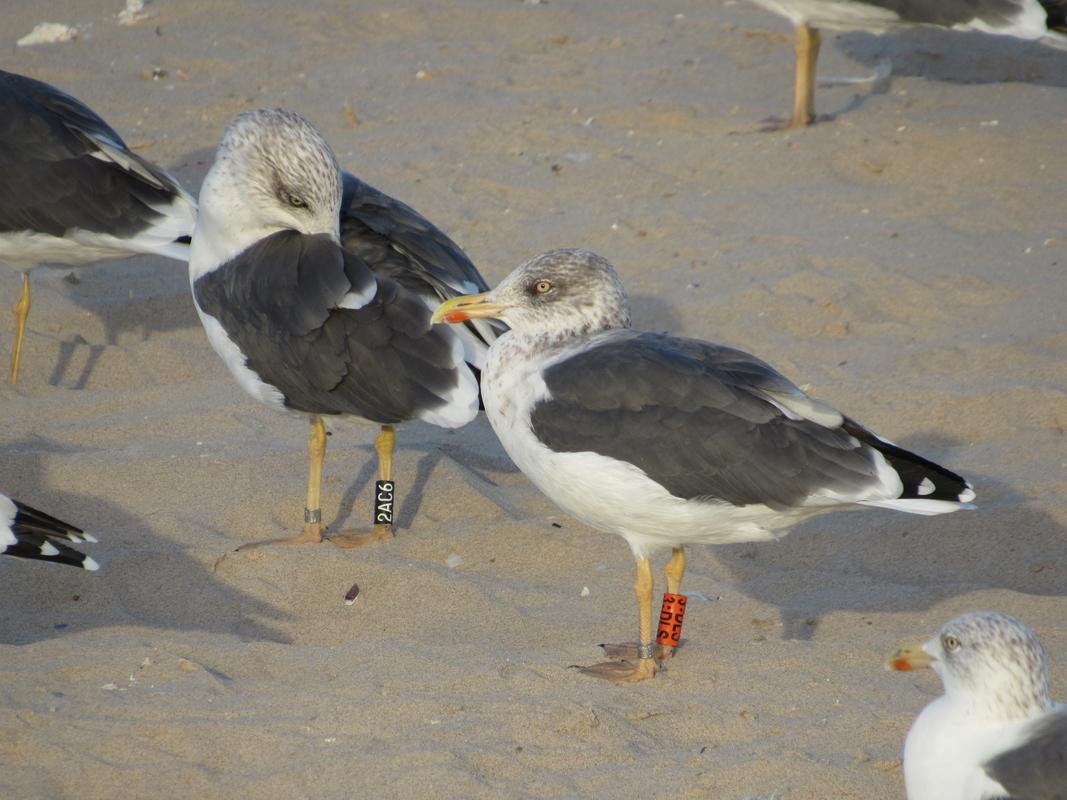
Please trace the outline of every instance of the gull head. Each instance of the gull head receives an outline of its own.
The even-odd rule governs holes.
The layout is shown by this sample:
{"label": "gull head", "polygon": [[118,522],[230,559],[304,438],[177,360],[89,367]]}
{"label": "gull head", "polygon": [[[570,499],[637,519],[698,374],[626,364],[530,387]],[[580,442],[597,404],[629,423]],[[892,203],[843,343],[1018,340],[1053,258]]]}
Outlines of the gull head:
{"label": "gull head", "polygon": [[588,251],[577,249],[557,249],[542,254],[523,263],[490,292],[452,299],[441,305],[434,314],[434,322],[463,322],[471,318],[496,317],[505,321],[516,334],[558,339],[630,326],[629,302],[620,279],[611,264],[604,258]]}
{"label": "gull head", "polygon": [[264,237],[282,230],[293,230],[306,234],[326,234],[339,239],[339,217],[342,188],[340,170],[332,150],[320,132],[300,114],[280,109],[260,109],[239,114],[227,127],[200,194],[202,212],[193,240],[195,251],[198,237],[203,237],[218,261],[232,256]]}
{"label": "gull head", "polygon": [[932,667],[940,676],[950,703],[984,719],[1003,721],[1023,720],[1048,710],[1053,705],[1048,688],[1047,656],[1041,642],[1030,628],[1014,617],[996,612],[975,612],[960,616],[945,624],[937,635],[923,644],[901,648],[890,659],[889,666],[903,671],[926,666]]}

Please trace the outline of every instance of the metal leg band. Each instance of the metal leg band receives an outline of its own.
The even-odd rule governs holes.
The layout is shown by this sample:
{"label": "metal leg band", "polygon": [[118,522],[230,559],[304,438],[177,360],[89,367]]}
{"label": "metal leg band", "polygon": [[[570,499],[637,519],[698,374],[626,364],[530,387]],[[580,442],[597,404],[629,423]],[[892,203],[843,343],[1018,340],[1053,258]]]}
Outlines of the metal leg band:
{"label": "metal leg band", "polygon": [[321,509],[313,509],[304,508],[304,520],[305,524],[321,523],[322,516]]}
{"label": "metal leg band", "polygon": [[655,645],[651,643],[647,644],[641,642],[638,646],[638,655],[640,659],[650,659],[654,658],[655,652]]}

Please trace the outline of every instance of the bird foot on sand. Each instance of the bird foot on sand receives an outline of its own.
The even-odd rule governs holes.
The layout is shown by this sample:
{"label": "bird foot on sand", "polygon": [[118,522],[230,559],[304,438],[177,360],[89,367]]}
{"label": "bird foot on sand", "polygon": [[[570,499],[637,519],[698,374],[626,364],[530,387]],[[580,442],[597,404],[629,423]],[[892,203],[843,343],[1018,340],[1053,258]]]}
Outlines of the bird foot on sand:
{"label": "bird foot on sand", "polygon": [[267,546],[284,545],[315,544],[323,542],[322,534],[326,527],[321,523],[310,523],[305,525],[302,532],[292,537],[255,542],[242,545],[236,549],[240,551],[254,549]]}
{"label": "bird foot on sand", "polygon": [[[637,643],[622,643],[618,644],[602,643],[599,645],[608,657],[633,661],[637,661],[639,656]],[[656,647],[656,659],[669,659],[673,657],[676,648],[657,644]]]}
{"label": "bird foot on sand", "polygon": [[383,523],[378,523],[370,531],[346,530],[330,536],[325,539],[340,547],[346,549],[364,546],[375,542],[395,538],[391,525]]}
{"label": "bird foot on sand", "polygon": [[628,683],[651,679],[659,668],[655,659],[647,658],[634,661],[622,661],[606,662],[589,666],[574,666],[583,674],[603,679],[616,683]]}
{"label": "bird foot on sand", "polygon": [[802,130],[819,122],[826,121],[829,117],[815,115],[811,117],[790,118],[770,117],[762,120],[758,128],[753,131],[744,131],[747,132],[771,133],[778,132],[790,132]]}

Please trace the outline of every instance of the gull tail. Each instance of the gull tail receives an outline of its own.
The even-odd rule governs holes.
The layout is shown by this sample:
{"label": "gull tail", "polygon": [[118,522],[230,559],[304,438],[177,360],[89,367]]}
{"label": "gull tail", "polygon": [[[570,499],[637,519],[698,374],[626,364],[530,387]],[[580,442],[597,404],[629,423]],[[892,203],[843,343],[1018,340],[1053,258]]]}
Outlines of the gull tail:
{"label": "gull tail", "polygon": [[880,454],[890,470],[896,473],[902,485],[901,493],[895,498],[859,501],[865,505],[886,508],[924,515],[947,513],[962,509],[974,509],[975,491],[967,480],[946,468],[882,439],[851,420],[847,418],[843,425],[845,431]]}

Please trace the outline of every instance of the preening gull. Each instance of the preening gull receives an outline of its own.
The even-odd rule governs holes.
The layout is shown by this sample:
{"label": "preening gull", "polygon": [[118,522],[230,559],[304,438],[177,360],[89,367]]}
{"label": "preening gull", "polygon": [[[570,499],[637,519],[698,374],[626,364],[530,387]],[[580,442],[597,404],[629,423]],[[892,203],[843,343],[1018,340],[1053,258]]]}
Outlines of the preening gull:
{"label": "preening gull", "polygon": [[1061,31],[1067,31],[1067,0],[752,0],[757,4],[790,20],[796,29],[795,92],[793,114],[787,128],[794,129],[816,122],[814,103],[816,66],[821,40],[820,29],[859,30],[879,33],[917,26],[931,26],[1012,36],[1023,39],[1067,42]]}
{"label": "preening gull", "polygon": [[474,318],[502,318],[512,329],[493,342],[482,378],[483,401],[492,426],[515,464],[558,505],[590,526],[624,536],[636,559],[640,630],[637,663],[607,663],[585,668],[587,673],[617,681],[651,678],[657,668],[652,640],[652,554],[666,547],[674,548],[667,570],[668,594],[679,595],[685,563],[684,545],[772,540],[796,522],[834,508],[867,505],[930,515],[954,511],[975,497],[968,483],[948,470],[885,441],[825,403],[808,396],[765,363],[741,351],[702,341],[631,330],[628,300],[619,278],[607,260],[583,250],[554,250],[527,261],[490,292],[446,302],[434,313],[434,321],[461,322]]}
{"label": "preening gull", "polygon": [[28,271],[38,264],[81,265],[104,259],[123,258],[142,253],[154,253],[187,262],[190,236],[196,217],[196,204],[172,176],[128,149],[119,134],[83,103],[46,83],[0,70],[0,171],[5,186],[0,196],[0,261],[23,271],[22,293],[15,307],[17,332],[11,360],[10,381],[16,384],[31,297]]}
{"label": "preening gull", "polygon": [[1049,695],[1047,658],[1044,648],[1032,630],[1018,619],[996,612],[974,612],[957,617],[943,626],[938,635],[923,644],[903,647],[891,656],[888,666],[904,671],[931,666],[941,678],[946,693],[925,707],[909,731],[904,748],[905,783],[909,800],[1067,800],[1067,706],[1053,701]]}
{"label": "preening gull", "polygon": [[73,526],[0,493],[0,555],[46,561],[79,567],[92,571],[100,569],[98,563],[68,545],[86,542],[97,542],[96,538]]}
{"label": "preening gull", "polygon": [[462,251],[415,211],[340,171],[333,153],[323,136],[302,116],[279,109],[263,109],[241,114],[228,126],[200,194],[201,211],[193,239],[189,274],[195,303],[210,341],[240,385],[257,401],[310,417],[308,490],[303,531],[287,543],[322,542],[320,491],[326,436],[323,415],[341,415],[381,425],[376,444],[380,469],[372,531],[346,531],[329,538],[340,546],[355,546],[391,536],[395,491],[391,471],[395,423],[418,419],[445,427],[459,427],[474,419],[480,407],[476,368],[481,366],[496,329],[484,323],[458,329],[430,325],[431,308],[442,299],[487,286]]}

